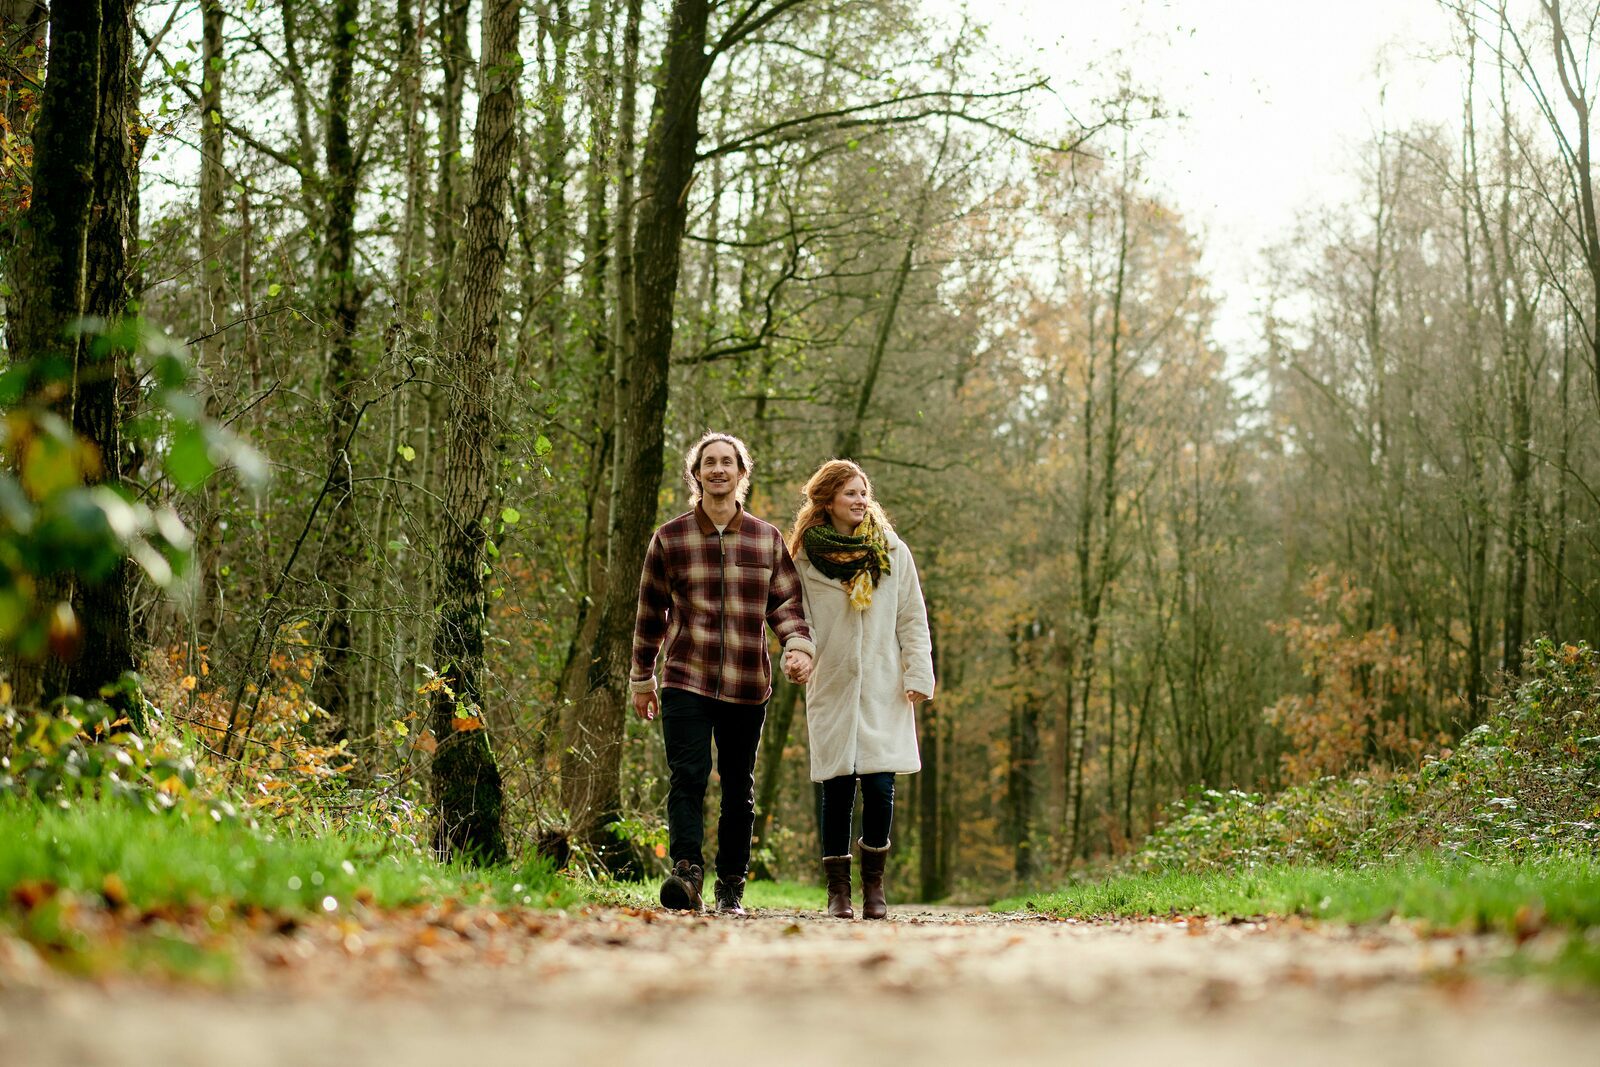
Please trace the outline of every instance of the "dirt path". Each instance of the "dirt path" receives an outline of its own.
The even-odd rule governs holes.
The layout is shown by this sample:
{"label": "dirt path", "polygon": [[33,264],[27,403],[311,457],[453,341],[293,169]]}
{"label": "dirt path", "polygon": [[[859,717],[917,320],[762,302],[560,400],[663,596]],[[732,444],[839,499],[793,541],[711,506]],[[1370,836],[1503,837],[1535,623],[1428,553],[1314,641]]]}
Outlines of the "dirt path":
{"label": "dirt path", "polygon": [[1508,949],[1494,938],[1419,938],[1401,926],[1356,931],[1281,923],[1189,928],[1181,923],[1077,923],[898,908],[887,923],[838,923],[810,915],[767,913],[742,921],[612,910],[570,915],[425,914],[379,927],[324,925],[250,943],[244,986],[226,994],[120,982],[102,985],[59,979],[12,961],[10,988],[0,987],[0,1059],[9,1067],[364,1065],[410,1067],[687,1062],[701,1064],[1081,1062],[1179,1064],[1600,1064],[1600,998],[1555,994],[1539,984],[1479,978],[1464,965]]}

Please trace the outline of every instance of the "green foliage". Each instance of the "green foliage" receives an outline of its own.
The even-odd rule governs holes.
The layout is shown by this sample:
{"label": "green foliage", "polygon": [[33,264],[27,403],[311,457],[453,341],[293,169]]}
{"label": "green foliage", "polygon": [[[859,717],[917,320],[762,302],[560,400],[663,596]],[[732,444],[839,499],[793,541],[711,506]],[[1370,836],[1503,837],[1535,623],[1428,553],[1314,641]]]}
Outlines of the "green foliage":
{"label": "green foliage", "polygon": [[[137,675],[127,674],[118,692],[107,692],[101,696],[146,709],[138,724],[132,723],[105,700],[85,700],[75,697],[62,698],[50,711],[26,716],[9,709],[0,718],[9,731],[8,755],[0,759],[0,793],[54,803],[58,808],[97,799],[130,804],[156,813],[182,807],[218,820],[238,818],[238,807],[226,799],[197,790],[199,781],[191,743],[170,733],[154,739],[146,735],[159,713],[141,699]],[[142,733],[126,728],[137,725]]]}
{"label": "green foliage", "polygon": [[1468,857],[1544,855],[1557,850],[1591,855],[1600,845],[1600,654],[1585,644],[1561,646],[1543,638],[1530,646],[1525,681],[1494,706],[1487,721],[1469,733],[1454,750],[1428,757],[1415,772],[1344,779],[1323,777],[1269,798],[1257,793],[1209,790],[1174,807],[1169,820],[1124,865],[1141,872],[1231,870],[1283,863],[1375,862],[1421,850],[1438,849]]}
{"label": "green foliage", "polygon": [[12,364],[0,373],[0,448],[8,461],[0,473],[0,650],[33,657],[50,649],[64,655],[76,643],[78,622],[65,602],[39,596],[40,583],[68,575],[92,583],[106,578],[120,559],[131,559],[157,588],[169,586],[185,565],[192,538],[173,507],[151,507],[118,485],[96,448],[77,434],[59,409],[71,395],[75,374],[112,374],[118,358],[133,357],[146,388],[144,415],[129,424],[126,432],[165,452],[165,474],[181,487],[194,488],[226,464],[250,481],[259,481],[266,471],[258,455],[221,426],[206,418],[191,388],[185,348],[137,319],[108,325],[87,320],[76,327],[85,352],[81,367],[58,353]]}

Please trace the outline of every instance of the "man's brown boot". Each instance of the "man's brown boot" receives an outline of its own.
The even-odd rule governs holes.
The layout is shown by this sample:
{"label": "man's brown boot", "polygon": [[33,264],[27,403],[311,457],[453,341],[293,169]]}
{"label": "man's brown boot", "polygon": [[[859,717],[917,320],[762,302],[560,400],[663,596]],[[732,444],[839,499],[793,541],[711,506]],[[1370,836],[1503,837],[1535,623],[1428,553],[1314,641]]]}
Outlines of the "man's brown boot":
{"label": "man's brown boot", "polygon": [[687,860],[679,860],[661,887],[660,898],[662,905],[668,909],[698,912],[702,911],[702,899],[703,871],[702,867]]}
{"label": "man's brown boot", "polygon": [[827,880],[828,900],[828,912],[831,917],[842,919],[854,919],[854,912],[851,901],[851,856],[846,855],[837,857],[824,857],[823,864]]}
{"label": "man's brown boot", "polygon": [[717,913],[721,915],[744,916],[748,914],[741,902],[747,880],[743,878],[724,879],[719,875],[713,888]]}
{"label": "man's brown boot", "polygon": [[858,841],[861,852],[861,880],[863,895],[863,918],[870,920],[887,918],[887,906],[884,888],[884,876],[889,847],[888,843],[880,849],[868,846],[862,841]]}

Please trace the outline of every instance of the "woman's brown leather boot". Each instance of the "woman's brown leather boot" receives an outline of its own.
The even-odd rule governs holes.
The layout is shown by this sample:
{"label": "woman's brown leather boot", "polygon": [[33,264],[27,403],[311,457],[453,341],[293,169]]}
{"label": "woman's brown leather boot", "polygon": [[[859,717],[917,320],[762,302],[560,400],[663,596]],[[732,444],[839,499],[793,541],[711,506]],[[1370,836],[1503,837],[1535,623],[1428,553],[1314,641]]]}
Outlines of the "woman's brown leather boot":
{"label": "woman's brown leather boot", "polygon": [[851,856],[846,855],[837,857],[824,857],[823,864],[827,880],[828,902],[828,912],[831,917],[842,919],[854,919],[854,913],[851,901]]}
{"label": "woman's brown leather boot", "polygon": [[887,918],[887,906],[884,888],[884,877],[889,845],[885,845],[881,849],[868,846],[862,841],[858,841],[861,851],[861,877],[863,896],[863,918],[870,920]]}

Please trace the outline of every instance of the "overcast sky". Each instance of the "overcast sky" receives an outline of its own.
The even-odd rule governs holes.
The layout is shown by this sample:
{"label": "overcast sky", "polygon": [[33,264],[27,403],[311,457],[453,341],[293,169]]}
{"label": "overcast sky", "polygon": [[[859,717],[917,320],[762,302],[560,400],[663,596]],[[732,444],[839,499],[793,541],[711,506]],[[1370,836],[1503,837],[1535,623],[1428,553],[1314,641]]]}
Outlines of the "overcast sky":
{"label": "overcast sky", "polygon": [[[1352,195],[1358,147],[1384,124],[1397,127],[1420,117],[1451,123],[1460,114],[1460,65],[1426,58],[1449,45],[1450,22],[1435,0],[983,0],[969,5],[978,19],[989,22],[992,44],[1047,74],[1066,100],[1087,98],[1072,86],[1094,69],[1128,68],[1140,86],[1159,92],[1169,107],[1187,117],[1142,129],[1151,179],[1203,237],[1209,273],[1222,304],[1218,339],[1231,348],[1253,347],[1253,316],[1261,269],[1260,250],[1287,237],[1306,206],[1337,202]],[[927,0],[933,9],[957,12],[961,0]]]}

